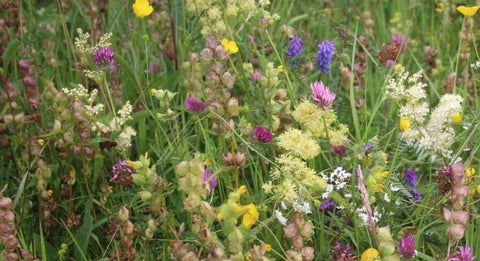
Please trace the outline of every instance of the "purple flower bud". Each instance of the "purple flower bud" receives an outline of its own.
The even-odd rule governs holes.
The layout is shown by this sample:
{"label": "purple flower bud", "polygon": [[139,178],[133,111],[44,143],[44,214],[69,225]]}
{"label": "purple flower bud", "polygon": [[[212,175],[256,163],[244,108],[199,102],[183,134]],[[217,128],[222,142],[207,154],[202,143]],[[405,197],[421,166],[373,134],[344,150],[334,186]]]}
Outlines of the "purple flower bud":
{"label": "purple flower bud", "polygon": [[332,58],[334,54],[336,49],[335,48],[333,41],[323,41],[322,43],[318,45],[318,50],[316,58],[316,66],[318,70],[327,75],[329,71],[329,67],[332,62]]}
{"label": "purple flower bud", "polygon": [[464,246],[465,247],[459,246],[458,249],[460,249],[447,259],[447,261],[471,261],[475,260],[475,256],[474,258],[471,247],[468,244]]}
{"label": "purple flower bud", "polygon": [[254,126],[254,132],[256,139],[262,142],[267,143],[271,141],[272,139],[272,134],[266,129],[260,126],[256,126],[255,128]]}
{"label": "purple flower bud", "polygon": [[324,200],[318,208],[318,209],[326,212],[330,212],[334,210],[336,205],[336,201],[332,199],[328,199]]}
{"label": "purple flower bud", "polygon": [[422,200],[422,196],[418,189],[415,188],[410,191],[410,192],[414,201],[417,202],[421,201]]}
{"label": "purple flower bud", "polygon": [[401,257],[406,258],[411,258],[415,256],[415,240],[413,235],[411,234],[408,235],[401,238],[397,245],[397,250]]}
{"label": "purple flower bud", "polygon": [[203,173],[202,180],[208,184],[210,190],[213,190],[217,185],[217,179],[214,175],[213,177],[211,171],[207,168],[206,167]]}
{"label": "purple flower bud", "polygon": [[112,48],[108,46],[103,46],[99,48],[98,48],[93,55],[92,58],[94,62],[97,67],[101,67],[110,66],[114,64],[114,52]]}
{"label": "purple flower bud", "polygon": [[193,112],[200,112],[204,110],[205,108],[205,103],[200,100],[200,99],[193,96],[188,96],[190,97],[187,97],[184,103],[186,109]]}
{"label": "purple flower bud", "polygon": [[316,103],[320,103],[322,105],[323,109],[327,109],[331,103],[332,103],[336,96],[335,93],[331,92],[328,87],[327,87],[321,82],[315,81],[314,83],[310,85],[311,95],[312,98]]}
{"label": "purple flower bud", "polygon": [[362,146],[363,149],[365,154],[369,152],[372,147],[372,143],[371,142],[367,142],[367,144],[363,145]]}
{"label": "purple flower bud", "polygon": [[346,147],[343,145],[336,145],[338,146],[333,146],[331,147],[331,151],[332,151],[337,154],[341,157],[344,157],[346,153]]}
{"label": "purple flower bud", "polygon": [[405,180],[408,186],[412,188],[416,187],[416,185],[418,178],[417,173],[413,168],[409,168],[407,169],[406,169],[404,174]]}

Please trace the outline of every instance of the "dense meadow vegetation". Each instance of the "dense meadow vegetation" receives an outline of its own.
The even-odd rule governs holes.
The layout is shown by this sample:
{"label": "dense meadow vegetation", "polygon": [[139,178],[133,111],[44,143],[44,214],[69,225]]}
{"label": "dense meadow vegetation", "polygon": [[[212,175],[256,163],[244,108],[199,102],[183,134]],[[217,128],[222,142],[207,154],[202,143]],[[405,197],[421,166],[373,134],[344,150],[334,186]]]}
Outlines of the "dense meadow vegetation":
{"label": "dense meadow vegetation", "polygon": [[371,261],[384,260],[471,261],[480,256],[480,149],[479,120],[480,52],[479,2],[450,0],[406,1],[400,0],[344,1],[218,0],[72,0],[68,1],[0,0],[0,260],[299,260]]}

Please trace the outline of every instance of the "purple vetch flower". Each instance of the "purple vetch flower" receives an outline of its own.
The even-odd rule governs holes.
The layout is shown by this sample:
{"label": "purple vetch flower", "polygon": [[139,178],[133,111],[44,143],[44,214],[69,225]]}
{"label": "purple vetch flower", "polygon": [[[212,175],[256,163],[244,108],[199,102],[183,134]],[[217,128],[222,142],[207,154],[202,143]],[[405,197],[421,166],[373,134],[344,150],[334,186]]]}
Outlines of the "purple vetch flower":
{"label": "purple vetch flower", "polygon": [[321,82],[316,81],[310,85],[311,95],[312,99],[317,103],[319,103],[322,105],[323,109],[327,109],[331,103],[332,103],[336,96],[335,93],[331,92],[328,87],[327,87]]}
{"label": "purple vetch flower", "polygon": [[331,146],[331,151],[332,151],[337,154],[341,157],[344,157],[346,153],[346,147],[343,145],[338,145],[334,146]]}
{"label": "purple vetch flower", "polygon": [[112,177],[109,182],[117,183],[128,186],[129,185],[131,185],[132,180],[132,176],[135,172],[135,171],[132,166],[128,164],[129,163],[125,160],[119,160],[118,163],[114,164],[112,167]]}
{"label": "purple vetch flower", "polygon": [[292,67],[295,67],[297,62],[297,59],[294,58],[299,55],[303,52],[303,43],[300,37],[296,36],[289,41],[289,46],[287,52],[286,50],[286,54],[287,58],[292,59],[291,63]]}
{"label": "purple vetch flower", "polygon": [[318,50],[316,58],[316,66],[318,70],[327,75],[329,71],[329,67],[332,62],[332,58],[334,54],[336,49],[335,48],[333,41],[323,41],[322,43],[318,45]]}
{"label": "purple vetch flower", "polygon": [[92,57],[93,60],[96,66],[99,67],[111,66],[114,65],[114,51],[111,47],[107,46],[102,46],[97,49],[94,53]]}
{"label": "purple vetch flower", "polygon": [[401,34],[393,34],[392,37],[393,42],[399,45],[399,46],[403,46],[403,50],[405,53],[408,49],[408,44],[407,44],[405,36]]}
{"label": "purple vetch flower", "polygon": [[406,169],[404,174],[405,180],[407,185],[412,188],[416,187],[416,185],[418,178],[417,172],[412,168],[407,168],[409,169]]}
{"label": "purple vetch flower", "polygon": [[412,234],[408,234],[408,235],[401,238],[397,245],[397,250],[401,257],[406,258],[411,258],[415,256],[415,240],[413,235]]}
{"label": "purple vetch flower", "polygon": [[217,179],[214,175],[213,177],[211,171],[207,168],[206,167],[203,173],[202,180],[208,184],[209,188],[209,190],[213,190],[217,185]]}
{"label": "purple vetch flower", "polygon": [[372,142],[367,142],[367,144],[363,145],[362,144],[362,149],[363,149],[365,154],[367,154],[370,150],[372,147]]}
{"label": "purple vetch flower", "polygon": [[474,258],[471,247],[467,244],[464,247],[460,246],[458,248],[459,250],[452,255],[446,260],[448,261],[471,261],[475,260],[475,256]]}
{"label": "purple vetch flower", "polygon": [[336,205],[336,201],[332,199],[328,199],[324,200],[318,208],[318,209],[326,212],[330,212],[334,210]]}
{"label": "purple vetch flower", "polygon": [[267,129],[260,126],[256,126],[255,128],[254,126],[254,132],[256,139],[262,142],[267,143],[271,141],[272,139],[272,134]]}
{"label": "purple vetch flower", "polygon": [[410,189],[410,194],[411,194],[414,201],[417,202],[422,200],[422,196],[418,189],[414,188],[411,191]]}
{"label": "purple vetch flower", "polygon": [[190,97],[187,97],[184,103],[186,109],[193,112],[200,112],[204,110],[205,108],[205,103],[203,102],[198,98],[193,96],[188,96]]}

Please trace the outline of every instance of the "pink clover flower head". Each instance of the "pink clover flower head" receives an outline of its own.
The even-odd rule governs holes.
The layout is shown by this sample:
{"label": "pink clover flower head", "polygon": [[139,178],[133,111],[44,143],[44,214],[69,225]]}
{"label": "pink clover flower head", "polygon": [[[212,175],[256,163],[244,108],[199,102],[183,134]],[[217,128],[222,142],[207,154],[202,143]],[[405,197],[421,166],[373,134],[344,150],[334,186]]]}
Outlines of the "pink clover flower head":
{"label": "pink clover flower head", "polygon": [[267,129],[260,126],[256,126],[255,128],[254,126],[254,132],[256,139],[262,142],[267,143],[271,141],[272,139],[272,134]]}
{"label": "pink clover flower head", "polygon": [[403,50],[405,53],[408,49],[408,45],[406,41],[406,37],[404,35],[400,34],[393,34],[392,37],[393,42],[399,45],[399,46],[403,46]]}
{"label": "pink clover flower head", "polygon": [[411,258],[415,256],[415,243],[414,236],[411,234],[408,235],[401,238],[397,245],[397,249],[401,257],[406,258]]}
{"label": "pink clover flower head", "polygon": [[205,103],[203,102],[198,98],[193,96],[188,96],[190,97],[187,97],[184,103],[186,109],[193,112],[202,112],[205,108]]}
{"label": "pink clover flower head", "polygon": [[471,247],[468,244],[464,246],[465,247],[459,246],[458,249],[460,249],[447,259],[447,261],[471,261],[475,260],[475,257],[473,256]]}
{"label": "pink clover flower head", "polygon": [[310,85],[311,95],[312,99],[317,103],[321,104],[322,108],[326,110],[336,97],[335,93],[331,92],[328,87],[326,87],[323,83],[323,82],[316,81]]}

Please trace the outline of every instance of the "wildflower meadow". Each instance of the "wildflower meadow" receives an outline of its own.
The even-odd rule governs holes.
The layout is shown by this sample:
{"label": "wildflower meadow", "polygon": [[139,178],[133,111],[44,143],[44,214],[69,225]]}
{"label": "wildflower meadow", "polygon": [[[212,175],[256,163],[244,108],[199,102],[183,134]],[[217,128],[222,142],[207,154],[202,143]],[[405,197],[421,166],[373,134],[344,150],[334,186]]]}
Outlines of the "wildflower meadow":
{"label": "wildflower meadow", "polygon": [[0,260],[150,260],[261,261],[274,260],[393,261],[400,260],[480,261],[480,0],[437,0],[411,1],[395,0],[347,1],[333,0],[95,0],[21,1],[0,0]]}

